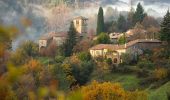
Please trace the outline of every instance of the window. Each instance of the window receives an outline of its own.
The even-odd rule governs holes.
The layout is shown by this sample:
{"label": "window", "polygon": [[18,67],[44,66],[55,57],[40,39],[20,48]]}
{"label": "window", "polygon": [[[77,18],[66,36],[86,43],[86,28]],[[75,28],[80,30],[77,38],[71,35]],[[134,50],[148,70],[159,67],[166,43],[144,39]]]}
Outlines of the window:
{"label": "window", "polygon": [[76,21],[76,25],[79,25],[79,21],[77,19]]}
{"label": "window", "polygon": [[112,62],[117,63],[117,58],[114,58],[114,61]]}

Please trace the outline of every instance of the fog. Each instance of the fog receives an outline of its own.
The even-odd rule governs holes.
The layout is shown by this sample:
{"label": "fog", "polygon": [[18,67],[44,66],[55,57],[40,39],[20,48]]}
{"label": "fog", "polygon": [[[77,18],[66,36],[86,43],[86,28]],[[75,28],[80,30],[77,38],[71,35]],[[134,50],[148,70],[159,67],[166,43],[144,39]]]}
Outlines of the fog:
{"label": "fog", "polygon": [[[36,42],[39,38],[41,36],[51,31],[67,31],[71,20],[75,17],[78,16],[84,16],[88,18],[89,20],[89,29],[94,29],[95,31],[96,23],[96,17],[98,10],[98,9],[101,5],[104,9],[105,12],[107,8],[108,7],[117,8],[119,12],[120,11],[129,11],[130,7],[129,0],[81,0],[85,3],[80,2],[87,5],[83,6],[85,5],[78,7],[80,8],[75,8],[73,4],[73,6],[69,6],[65,4],[62,4],[58,6],[53,6],[48,2],[51,0],[0,0],[0,22],[4,25],[13,25],[17,27],[20,31],[20,33],[19,37],[15,40],[13,40],[13,47],[16,48],[18,44],[19,44],[23,41],[28,40],[32,40]],[[151,15],[155,17],[163,17],[170,6],[170,0],[132,0],[133,8],[135,9],[138,2],[142,2],[141,3],[144,7],[146,12],[150,15]],[[31,20],[31,25],[27,27],[24,27],[21,22],[22,17]]]}

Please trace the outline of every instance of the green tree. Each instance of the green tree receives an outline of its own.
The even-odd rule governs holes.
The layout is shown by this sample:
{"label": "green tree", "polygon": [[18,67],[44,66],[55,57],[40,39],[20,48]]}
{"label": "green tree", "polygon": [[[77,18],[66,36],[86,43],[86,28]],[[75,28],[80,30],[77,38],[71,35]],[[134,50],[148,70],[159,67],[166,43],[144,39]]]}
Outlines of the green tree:
{"label": "green tree", "polygon": [[97,41],[97,43],[102,44],[106,44],[110,43],[110,39],[108,34],[106,33],[102,33],[98,36]]}
{"label": "green tree", "polygon": [[123,36],[122,36],[118,39],[118,43],[121,44],[125,44],[126,42],[126,37],[124,32]]}
{"label": "green tree", "polygon": [[78,54],[78,58],[82,61],[90,61],[91,60],[91,56],[89,52],[81,52]]}
{"label": "green tree", "polygon": [[72,55],[74,46],[76,45],[77,39],[77,33],[74,26],[73,22],[71,22],[70,27],[69,29],[67,38],[63,46],[63,50],[64,48],[63,53],[66,58],[67,57]]}
{"label": "green tree", "polygon": [[145,17],[147,14],[145,13],[143,8],[141,4],[139,2],[136,9],[136,10],[133,17],[133,22],[134,26],[137,22],[142,22]]}
{"label": "green tree", "polygon": [[27,56],[28,55],[30,57],[34,57],[38,55],[38,44],[37,44],[32,41],[27,41],[25,42],[19,46],[19,50],[20,49],[23,51],[21,52],[25,52]]}
{"label": "green tree", "polygon": [[160,38],[161,40],[166,41],[169,45],[170,43],[170,14],[169,9],[164,17],[163,21],[161,25]]}
{"label": "green tree", "polygon": [[124,16],[120,15],[117,22],[117,26],[120,32],[122,32],[126,31],[126,20]]}
{"label": "green tree", "polygon": [[67,77],[67,79],[71,85],[76,84],[74,85],[80,84],[78,85],[83,85],[89,80],[90,76],[93,71],[94,66],[94,62],[92,60],[88,61],[89,59],[88,57],[84,57],[86,58],[84,59],[85,58],[81,59],[85,61],[81,61],[78,56],[80,55],[74,55],[64,61],[63,64],[64,72],[66,73]]}
{"label": "green tree", "polygon": [[104,32],[104,22],[103,9],[101,6],[99,9],[97,21],[97,30],[96,28],[97,35],[98,35],[103,32]]}

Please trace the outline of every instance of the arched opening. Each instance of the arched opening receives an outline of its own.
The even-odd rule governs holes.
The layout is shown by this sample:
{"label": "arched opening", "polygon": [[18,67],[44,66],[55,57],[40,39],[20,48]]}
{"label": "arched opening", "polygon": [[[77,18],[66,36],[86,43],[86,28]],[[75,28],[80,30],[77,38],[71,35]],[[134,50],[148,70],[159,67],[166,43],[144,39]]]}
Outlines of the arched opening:
{"label": "arched opening", "polygon": [[116,63],[118,62],[117,58],[114,58],[113,62]]}

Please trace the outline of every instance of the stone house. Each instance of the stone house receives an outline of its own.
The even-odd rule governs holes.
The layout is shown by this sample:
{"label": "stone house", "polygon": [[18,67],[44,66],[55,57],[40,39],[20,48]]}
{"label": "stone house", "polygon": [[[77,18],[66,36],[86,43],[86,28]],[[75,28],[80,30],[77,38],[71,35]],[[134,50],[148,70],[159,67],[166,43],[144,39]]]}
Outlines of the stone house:
{"label": "stone house", "polygon": [[109,34],[110,40],[112,43],[118,43],[119,38],[123,36],[125,34],[121,33],[111,33]]}
{"label": "stone house", "polygon": [[94,46],[89,50],[92,57],[95,58],[100,57],[107,58],[111,58],[114,64],[118,64],[122,62],[121,55],[125,53],[130,53],[135,56],[135,55],[139,55],[143,54],[143,51],[149,49],[147,50],[151,50],[153,49],[161,46],[162,42],[158,40],[154,39],[155,40],[149,39],[151,40],[145,39],[136,39],[138,40],[131,41],[126,44],[122,45],[105,44],[99,44],[95,46]]}
{"label": "stone house", "polygon": [[110,39],[112,43],[118,43],[119,38],[123,36],[124,34],[126,38],[126,41],[131,41],[137,39],[146,39],[147,37],[146,32],[147,34],[146,30],[142,29],[129,29],[127,32],[123,33],[115,33],[117,32],[111,33],[109,35]]}
{"label": "stone house", "polygon": [[[67,36],[67,32],[51,32],[43,36],[39,39],[39,51],[41,48],[45,48],[49,46],[48,45],[52,42],[56,43],[57,46],[59,46],[64,43],[65,40]],[[77,17],[73,19],[73,23],[75,28],[78,33],[79,38],[86,36],[87,32],[87,21],[88,19],[84,17],[80,16],[78,17]]]}
{"label": "stone house", "polygon": [[45,48],[49,46],[48,45],[52,42],[53,42],[57,45],[55,46],[59,46],[63,44],[67,36],[67,33],[65,32],[51,32],[43,36],[39,39],[39,51],[41,48]]}

